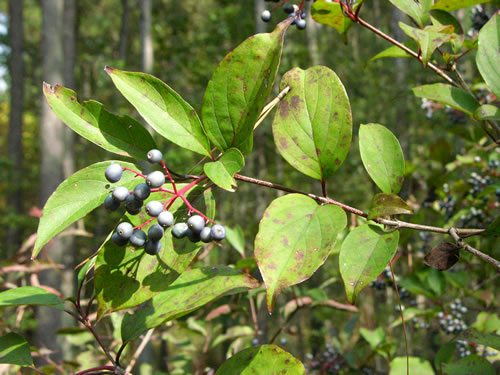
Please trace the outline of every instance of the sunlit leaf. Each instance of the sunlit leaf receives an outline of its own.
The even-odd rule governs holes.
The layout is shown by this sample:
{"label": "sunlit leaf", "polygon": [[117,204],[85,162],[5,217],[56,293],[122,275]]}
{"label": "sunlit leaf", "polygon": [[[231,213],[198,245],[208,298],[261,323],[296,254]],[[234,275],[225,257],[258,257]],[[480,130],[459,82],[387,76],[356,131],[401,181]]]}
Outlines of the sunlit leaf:
{"label": "sunlit leaf", "polygon": [[260,223],[258,233],[255,239],[255,247],[254,254],[267,289],[267,303],[269,311],[273,310],[274,302],[277,296],[283,289],[306,280],[323,264],[333,248],[338,234],[345,228],[347,221],[345,212],[337,206],[331,205],[320,206],[311,198],[298,194],[290,194],[276,199],[268,206]]}
{"label": "sunlit leaf", "polygon": [[244,158],[242,154],[238,149],[233,148],[226,151],[219,160],[212,162],[204,163],[204,171],[208,178],[218,186],[229,191],[235,191],[236,182],[233,176],[244,166]]}
{"label": "sunlit leaf", "polygon": [[0,293],[0,307],[6,307],[28,305],[53,306],[59,309],[63,309],[64,301],[56,295],[43,289],[43,288],[31,286],[23,286],[25,287],[20,287],[9,289]]}
{"label": "sunlit leaf", "polygon": [[43,209],[43,214],[40,219],[35,246],[32,253],[33,259],[37,256],[45,244],[57,234],[79,219],[85,216],[90,212],[102,204],[104,200],[112,191],[116,186],[125,186],[131,189],[138,180],[133,173],[125,171],[120,181],[116,183],[109,183],[105,177],[105,170],[112,163],[118,163],[123,167],[127,167],[136,170],[141,169],[132,164],[119,161],[107,161],[94,164],[77,172],[60,184],[56,190],[49,198]]}
{"label": "sunlit leaf", "polygon": [[109,75],[118,89],[128,101],[132,104],[151,127],[161,135],[179,146],[206,156],[210,156],[210,145],[199,118],[196,112],[182,97],[166,84],[157,78],[145,73],[121,71],[107,66],[105,70]]}
{"label": "sunlit leaf", "polygon": [[119,117],[105,110],[101,103],[92,100],[81,103],[77,102],[76,92],[59,85],[53,87],[44,82],[43,91],[49,105],[57,116],[68,126],[81,136],[106,150],[122,156],[145,160],[148,151],[157,147],[149,132],[139,123],[128,116]]}
{"label": "sunlit leaf", "polygon": [[317,66],[304,70],[295,68],[286,73],[283,77],[280,85],[282,89],[289,85],[290,90],[280,104],[273,122],[273,134],[276,146],[281,155],[294,167],[303,173],[313,178],[324,180],[331,176],[342,164],[350,148],[352,133],[352,117],[349,101],[344,87],[335,72],[324,66]]}
{"label": "sunlit leaf", "polygon": [[415,96],[428,99],[448,105],[451,107],[463,112],[472,117],[474,113],[479,106],[479,104],[474,97],[463,90],[443,83],[434,84],[419,86],[412,89]]}
{"label": "sunlit leaf", "polygon": [[368,218],[370,220],[379,217],[395,215],[400,214],[413,214],[413,209],[402,199],[399,196],[392,194],[379,193],[374,196],[371,202]]}
{"label": "sunlit leaf", "polygon": [[215,375],[252,375],[256,374],[277,375],[305,375],[305,369],[302,363],[290,354],[279,347],[275,345],[263,345],[246,349],[237,353],[224,362],[217,371]]}
{"label": "sunlit leaf", "polygon": [[428,12],[432,5],[433,1],[431,0],[419,0],[418,2],[414,0],[390,0],[393,5],[394,5],[403,12],[415,20],[417,24],[421,27],[425,24],[429,17]]}

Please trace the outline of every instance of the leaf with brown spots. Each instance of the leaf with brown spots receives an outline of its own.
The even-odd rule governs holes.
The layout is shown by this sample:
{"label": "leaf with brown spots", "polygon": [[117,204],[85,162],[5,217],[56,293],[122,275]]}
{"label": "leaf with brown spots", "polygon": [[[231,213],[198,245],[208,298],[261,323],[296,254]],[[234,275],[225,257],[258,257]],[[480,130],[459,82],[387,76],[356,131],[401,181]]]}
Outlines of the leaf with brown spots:
{"label": "leaf with brown spots", "polygon": [[85,216],[103,203],[106,196],[110,194],[113,189],[118,186],[124,186],[131,188],[137,184],[137,179],[134,173],[125,172],[119,182],[112,184],[107,181],[105,177],[105,171],[108,166],[113,163],[118,163],[123,167],[127,167],[138,171],[141,168],[133,164],[120,161],[107,161],[94,164],[83,169],[75,173],[59,185],[56,190],[49,198],[43,209],[43,213],[40,219],[35,246],[32,253],[34,259],[39,253],[44,245],[52,238],[73,223]]}
{"label": "leaf with brown spots", "polygon": [[424,259],[424,263],[429,266],[435,268],[439,270],[446,270],[450,268],[459,261],[459,247],[452,243],[447,242],[443,242],[436,246],[426,255]]}
{"label": "leaf with brown spots", "polygon": [[427,26],[423,29],[411,27],[401,22],[400,21],[399,26],[406,34],[417,42],[420,48],[423,65],[426,66],[434,51],[443,44],[454,40],[458,39],[458,35],[454,34],[454,27],[451,25],[435,25]]}
{"label": "leaf with brown spots", "polygon": [[255,239],[255,247],[254,254],[260,271],[264,280],[267,291],[267,303],[269,311],[273,310],[274,302],[277,296],[283,289],[306,280],[323,264],[335,245],[337,236],[346,227],[347,221],[345,212],[337,206],[331,205],[320,206],[312,199],[300,194],[289,194],[274,200],[267,208],[259,226],[259,231]]}
{"label": "leaf with brown spots", "polygon": [[[348,30],[352,26],[353,22],[350,18],[344,16],[341,8],[338,3],[328,0],[318,0],[311,6],[311,15],[313,19],[317,22],[334,28],[340,34],[344,36],[344,40],[347,40],[344,35]],[[359,7],[360,3],[353,4],[354,11]]]}
{"label": "leaf with brown spots", "polygon": [[352,135],[352,116],[349,101],[344,87],[335,72],[325,66],[315,66],[304,71],[298,68],[292,69],[283,76],[281,83],[281,89],[289,85],[290,91],[282,101],[274,119],[272,127],[276,146],[278,150],[288,163],[301,172],[315,179],[325,180],[333,174],[341,165],[345,159],[350,147]]}
{"label": "leaf with brown spots", "polygon": [[383,126],[378,124],[361,124],[359,132],[359,145],[362,162],[369,175],[382,192],[388,194],[397,194],[400,190],[404,181],[405,163],[403,153],[400,145],[397,139],[390,130]]}
{"label": "leaf with brown spots", "polygon": [[379,193],[374,196],[372,200],[369,212],[368,219],[370,220],[379,217],[395,215],[400,214],[412,214],[413,212],[412,208],[403,200],[399,196],[392,194]]}
{"label": "leaf with brown spots", "polygon": [[45,97],[49,105],[59,119],[81,136],[106,150],[122,156],[135,158],[139,160],[146,160],[148,151],[157,147],[151,135],[140,123],[128,116],[121,117],[106,111],[101,103],[92,100],[81,103],[77,102],[76,92],[59,85],[53,87],[44,82],[43,89]]}
{"label": "leaf with brown spots", "polygon": [[271,375],[305,375],[305,369],[302,363],[296,358],[276,345],[263,345],[246,349],[237,353],[224,362],[217,371],[216,375]]}
{"label": "leaf with brown spots", "polygon": [[220,63],[209,82],[205,93],[202,111],[203,126],[209,138],[219,150],[224,151],[232,147],[239,149],[245,156],[252,150],[252,141],[253,127],[271,92],[281,58],[284,35],[292,20],[287,19],[276,26],[275,30],[271,33],[264,33],[255,35],[248,38],[225,57]]}
{"label": "leaf with brown spots", "polygon": [[397,249],[399,238],[399,231],[384,232],[380,227],[368,224],[364,224],[351,231],[343,242],[339,257],[339,262],[340,272],[343,279],[348,300],[351,304],[355,304],[358,293],[372,281],[376,279],[392,259]]}
{"label": "leaf with brown spots", "polygon": [[125,315],[121,327],[122,341],[129,341],[137,339],[141,334],[166,322],[180,317],[201,307],[214,300],[224,296],[239,293],[258,286],[258,282],[248,274],[242,273],[230,267],[224,266],[204,267],[185,271],[166,289],[154,297],[136,313]]}

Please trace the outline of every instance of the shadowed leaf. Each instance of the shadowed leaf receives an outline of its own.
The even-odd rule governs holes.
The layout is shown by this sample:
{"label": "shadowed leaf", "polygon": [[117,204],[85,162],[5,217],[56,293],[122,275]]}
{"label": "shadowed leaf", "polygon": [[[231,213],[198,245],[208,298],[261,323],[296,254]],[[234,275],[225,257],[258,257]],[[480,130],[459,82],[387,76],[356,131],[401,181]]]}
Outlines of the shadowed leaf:
{"label": "shadowed leaf", "polygon": [[17,334],[13,333],[9,333],[3,336],[0,336],[0,364],[9,364],[23,366],[29,366],[33,365],[30,348],[28,342],[21,336]]}
{"label": "shadowed leaf", "polygon": [[415,96],[428,99],[448,105],[473,117],[474,113],[479,106],[479,104],[473,96],[462,90],[453,86],[441,83],[419,86],[412,89]]}
{"label": "shadowed leaf", "polygon": [[217,371],[215,375],[252,375],[256,374],[277,375],[305,375],[305,369],[302,363],[290,354],[279,347],[275,345],[262,345],[255,347],[246,349],[237,353],[224,362]]}

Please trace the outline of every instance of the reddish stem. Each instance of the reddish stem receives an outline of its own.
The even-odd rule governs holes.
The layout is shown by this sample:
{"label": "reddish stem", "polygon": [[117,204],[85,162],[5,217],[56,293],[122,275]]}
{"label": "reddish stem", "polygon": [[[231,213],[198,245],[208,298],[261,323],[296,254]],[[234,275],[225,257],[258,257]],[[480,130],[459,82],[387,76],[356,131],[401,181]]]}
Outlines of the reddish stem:
{"label": "reddish stem", "polygon": [[156,219],[156,217],[151,217],[153,218],[149,219],[145,222],[133,228],[134,230],[137,229],[142,229],[142,228],[150,223]]}
{"label": "reddish stem", "polygon": [[188,200],[182,195],[180,197],[184,202],[188,208],[189,212],[189,214],[192,212],[194,212],[198,214],[203,217],[206,221],[209,221],[213,223],[215,222],[206,216],[201,212],[192,206]]}
{"label": "reddish stem", "polygon": [[175,193],[177,193],[177,191],[175,182],[171,176],[169,171],[163,160],[161,162],[162,167],[163,167],[167,174],[167,177],[172,184],[173,188]]}
{"label": "reddish stem", "polygon": [[150,190],[150,192],[166,192],[170,194],[175,194],[173,195],[177,194],[173,191],[172,190],[161,187],[159,188],[155,188]]}
{"label": "reddish stem", "polygon": [[145,175],[139,172],[132,169],[126,167],[122,167],[123,170],[125,170],[129,171],[133,173],[137,176],[140,176],[145,179],[146,177]]}

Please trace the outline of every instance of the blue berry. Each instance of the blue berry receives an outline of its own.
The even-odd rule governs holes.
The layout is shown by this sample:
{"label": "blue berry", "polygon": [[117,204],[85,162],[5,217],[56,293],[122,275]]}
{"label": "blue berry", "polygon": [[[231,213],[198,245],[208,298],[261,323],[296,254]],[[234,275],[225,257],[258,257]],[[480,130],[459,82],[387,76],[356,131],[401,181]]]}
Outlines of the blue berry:
{"label": "blue berry", "polygon": [[205,227],[200,233],[200,235],[199,235],[202,242],[207,243],[212,241],[211,232],[211,228],[209,227]]}
{"label": "blue berry", "polygon": [[296,21],[296,25],[297,29],[302,30],[306,28],[306,20],[304,19],[300,19]]}
{"label": "blue berry", "polygon": [[185,237],[189,229],[186,223],[176,223],[173,227],[171,232],[174,237],[179,239]]}
{"label": "blue berry", "polygon": [[288,3],[286,3],[283,5],[283,9],[285,13],[290,14],[294,12],[294,8],[292,4]]}
{"label": "blue berry", "polygon": [[136,210],[141,208],[143,204],[142,200],[137,199],[134,194],[129,194],[126,199],[125,202],[125,206],[127,209],[128,210]]}
{"label": "blue berry", "polygon": [[161,152],[162,151],[160,151],[156,149],[151,149],[147,154],[147,158],[150,163],[158,163],[162,161],[163,156]]}
{"label": "blue berry", "polygon": [[259,345],[259,340],[257,338],[253,338],[255,339],[252,339],[251,344],[252,346],[256,346]]}
{"label": "blue berry", "polygon": [[202,231],[205,226],[205,220],[199,215],[193,215],[187,220],[187,224],[189,228],[193,233],[197,233],[198,234]]}
{"label": "blue berry", "polygon": [[212,239],[216,241],[220,241],[224,239],[225,237],[225,230],[223,226],[219,224],[215,224],[211,229],[211,235]]}
{"label": "blue berry", "polygon": [[111,164],[107,167],[105,172],[105,176],[108,181],[112,183],[118,182],[121,178],[123,173],[123,169],[122,168],[119,164],[115,163]]}
{"label": "blue berry", "polygon": [[130,223],[126,222],[122,222],[117,226],[117,230],[116,232],[121,238],[128,239],[130,238],[133,232],[133,227]]}
{"label": "blue berry", "polygon": [[265,10],[261,13],[261,17],[262,21],[267,22],[269,22],[271,20],[271,16],[272,16],[270,11],[269,10]]}
{"label": "blue berry", "polygon": [[158,188],[162,186],[165,182],[165,177],[163,173],[159,171],[154,171],[147,175],[146,180],[146,184],[151,188]]}
{"label": "blue berry", "polygon": [[159,253],[161,249],[162,245],[163,244],[159,241],[148,240],[145,245],[145,252],[151,255],[155,255]]}
{"label": "blue berry", "polygon": [[186,233],[187,238],[188,237],[191,242],[196,243],[200,241],[200,234],[192,231],[189,227]]}
{"label": "blue berry", "polygon": [[128,239],[123,238],[118,235],[117,233],[113,233],[113,234],[111,238],[112,242],[118,246],[124,246],[128,243]]}
{"label": "blue berry", "polygon": [[174,218],[171,212],[167,211],[164,211],[160,213],[157,218],[158,223],[163,227],[167,228],[173,225],[174,219]]}
{"label": "blue berry", "polygon": [[112,211],[116,210],[120,206],[120,202],[113,199],[112,195],[110,195],[106,197],[104,201],[104,206],[107,210]]}
{"label": "blue berry", "polygon": [[137,208],[132,208],[126,207],[126,211],[131,215],[138,215],[141,211],[141,207]]}
{"label": "blue berry", "polygon": [[160,225],[156,224],[155,224],[151,226],[148,231],[148,238],[153,241],[158,241],[162,238],[164,234],[164,230]]}
{"label": "blue berry", "polygon": [[135,229],[129,240],[132,245],[136,247],[143,247],[147,239],[146,233],[144,231],[137,229],[136,231]]}
{"label": "blue berry", "polygon": [[163,205],[161,202],[157,201],[152,201],[148,203],[147,204],[145,209],[147,214],[152,217],[157,217],[163,210]]}
{"label": "blue berry", "polygon": [[126,187],[122,186],[121,186],[114,189],[112,195],[113,199],[119,202],[122,202],[126,200],[126,199],[129,195],[129,191]]}
{"label": "blue berry", "polygon": [[135,186],[133,193],[136,198],[140,200],[146,200],[150,195],[150,190],[149,186],[145,183],[142,183]]}

